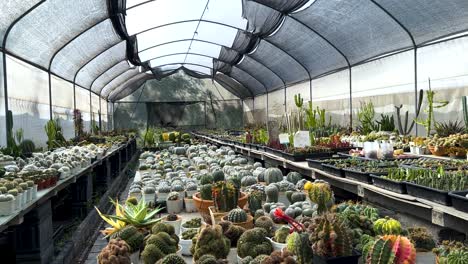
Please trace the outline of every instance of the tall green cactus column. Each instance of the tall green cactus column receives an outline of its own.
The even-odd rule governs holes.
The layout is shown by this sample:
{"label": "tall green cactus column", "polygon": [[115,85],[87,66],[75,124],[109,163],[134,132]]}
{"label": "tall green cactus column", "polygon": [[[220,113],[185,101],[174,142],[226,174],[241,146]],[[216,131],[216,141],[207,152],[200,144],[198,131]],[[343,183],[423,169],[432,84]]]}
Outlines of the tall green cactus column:
{"label": "tall green cactus column", "polygon": [[462,98],[462,102],[463,114],[465,125],[465,131],[468,132],[468,109],[467,100],[467,96],[463,96]]}

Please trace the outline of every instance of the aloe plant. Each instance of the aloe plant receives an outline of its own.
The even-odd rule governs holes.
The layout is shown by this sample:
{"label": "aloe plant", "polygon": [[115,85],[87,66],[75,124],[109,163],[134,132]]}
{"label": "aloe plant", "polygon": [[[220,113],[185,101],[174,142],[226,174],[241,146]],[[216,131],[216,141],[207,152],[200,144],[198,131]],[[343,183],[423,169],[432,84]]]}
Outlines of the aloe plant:
{"label": "aloe plant", "polygon": [[[132,225],[138,228],[145,228],[150,226],[156,223],[161,221],[161,218],[155,218],[156,214],[157,214],[162,210],[159,207],[153,210],[150,210],[146,203],[142,199],[135,205],[131,203],[126,203],[123,207],[122,215],[103,215],[106,217],[114,221],[122,221],[128,225]],[[111,199],[111,201],[115,207],[122,206],[118,202]]]}
{"label": "aloe plant", "polygon": [[374,106],[372,102],[366,103],[367,102],[362,103],[362,101],[359,109],[357,113],[357,116],[360,123],[360,128],[362,133],[367,134],[373,131],[378,130],[378,126],[375,122],[374,119],[375,113]]}

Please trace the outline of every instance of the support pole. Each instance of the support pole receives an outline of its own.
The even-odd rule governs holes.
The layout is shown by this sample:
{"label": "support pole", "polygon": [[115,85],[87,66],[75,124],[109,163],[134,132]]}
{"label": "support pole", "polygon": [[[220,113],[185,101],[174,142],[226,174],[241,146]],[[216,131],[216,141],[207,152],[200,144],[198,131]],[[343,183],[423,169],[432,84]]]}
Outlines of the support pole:
{"label": "support pole", "polygon": [[[418,72],[417,63],[417,47],[415,47],[414,50],[414,83],[415,83],[414,87],[414,91],[415,109],[415,117],[418,109],[418,75],[417,70]],[[415,131],[417,137],[418,135],[418,124],[415,124]]]}
{"label": "support pole", "polygon": [[287,111],[287,88],[285,84],[284,89],[284,110],[286,114]]}
{"label": "support pole", "polygon": [[48,76],[49,93],[49,108],[50,116],[50,120],[53,120],[52,102],[52,90],[51,77],[51,73],[49,69]]}
{"label": "support pole", "polygon": [[269,119],[269,96],[267,91],[266,96],[266,128],[269,133],[269,123],[268,125],[269,121],[268,123]]}
{"label": "support pole", "polygon": [[349,101],[350,117],[350,127],[352,131],[353,125],[353,112],[352,95],[352,69],[350,65],[349,68],[349,89],[350,97]]}
{"label": "support pole", "polygon": [[241,121],[242,123],[242,128],[246,127],[245,126],[244,115],[244,101],[242,98],[241,102],[242,112],[242,117],[241,115],[242,121]]}

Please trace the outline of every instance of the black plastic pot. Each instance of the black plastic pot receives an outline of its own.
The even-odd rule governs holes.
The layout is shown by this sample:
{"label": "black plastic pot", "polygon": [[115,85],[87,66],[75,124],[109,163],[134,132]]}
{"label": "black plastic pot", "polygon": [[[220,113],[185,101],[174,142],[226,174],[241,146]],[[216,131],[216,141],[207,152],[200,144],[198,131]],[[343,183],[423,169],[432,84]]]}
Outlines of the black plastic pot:
{"label": "black plastic pot", "polygon": [[343,169],[330,164],[321,164],[322,168],[321,168],[323,171],[339,177],[345,177],[345,175]]}
{"label": "black plastic pot", "polygon": [[281,152],[281,156],[286,159],[292,161],[297,162],[301,161],[305,161],[305,160],[307,156],[306,154],[294,154],[285,152]]}
{"label": "black plastic pot", "polygon": [[452,191],[454,192],[449,192],[449,196],[451,197],[451,201],[454,208],[460,211],[462,211],[468,213],[468,199],[466,196],[468,193],[468,191]]}
{"label": "black plastic pot", "polygon": [[[326,158],[310,159],[309,158],[305,160],[308,162],[308,166],[312,168],[318,169],[322,169],[323,160],[327,159],[331,159],[329,158]],[[343,159],[346,157],[340,157],[342,156],[334,157],[336,156],[330,158],[332,159]]]}
{"label": "black plastic pot", "polygon": [[326,258],[316,255],[313,256],[313,263],[316,264],[358,264],[359,262],[359,258],[362,256],[356,252],[353,252],[352,256],[337,257],[331,258]]}
{"label": "black plastic pot", "polygon": [[345,178],[349,178],[360,182],[368,183],[372,184],[372,179],[369,172],[361,172],[348,169],[343,169],[345,176]]}
{"label": "black plastic pot", "polygon": [[382,178],[382,175],[369,174],[372,179],[374,185],[380,188],[394,192],[402,194],[406,194],[407,192],[406,187],[406,183],[402,181],[396,181],[388,179]]}
{"label": "black plastic pot", "polygon": [[443,191],[424,186],[419,185],[411,182],[406,182],[406,186],[408,194],[409,194],[416,197],[421,198],[437,203],[444,205],[451,205],[451,198],[448,193],[447,191]]}

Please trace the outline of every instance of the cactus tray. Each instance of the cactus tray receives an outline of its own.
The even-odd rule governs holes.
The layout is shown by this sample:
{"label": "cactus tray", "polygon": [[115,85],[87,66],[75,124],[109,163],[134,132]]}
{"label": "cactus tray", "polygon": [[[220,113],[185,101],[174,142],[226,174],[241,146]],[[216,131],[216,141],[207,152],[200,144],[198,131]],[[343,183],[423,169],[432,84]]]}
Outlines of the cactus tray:
{"label": "cactus tray", "polygon": [[[370,172],[362,172],[349,169],[343,169],[345,176],[345,178],[349,178],[357,181],[365,183],[372,184],[372,179],[370,176]],[[375,173],[373,174],[379,175],[379,173]]]}
{"label": "cactus tray", "polygon": [[337,157],[326,158],[310,159],[306,159],[307,163],[308,161],[308,166],[312,168],[318,169],[322,169],[322,165],[324,160],[331,159],[343,159],[346,157],[342,157],[341,156]]}
{"label": "cactus tray", "polygon": [[331,152],[322,152],[302,153],[295,153],[281,152],[281,156],[286,159],[292,161],[297,162],[301,161],[305,161],[306,159],[323,158],[330,157],[334,154]]}
{"label": "cactus tray", "polygon": [[316,264],[357,264],[359,263],[359,259],[362,255],[356,251],[353,250],[353,255],[350,256],[336,257],[329,258],[323,257],[316,255],[313,256],[313,263]]}
{"label": "cactus tray", "polygon": [[436,189],[420,185],[410,182],[406,182],[407,192],[411,195],[415,197],[421,198],[437,203],[444,205],[451,205],[451,200],[449,195],[447,191],[443,191]]}
{"label": "cactus tray", "polygon": [[468,193],[468,191],[453,191],[455,192],[450,192],[449,195],[451,198],[452,204],[455,209],[468,213],[468,199],[466,196]]}
{"label": "cactus tray", "polygon": [[321,167],[322,167],[321,169],[326,172],[339,177],[345,177],[345,176],[344,172],[342,168],[339,168],[330,164],[323,164],[322,162]]}
{"label": "cactus tray", "polygon": [[384,178],[381,177],[384,175],[369,174],[372,179],[374,185],[380,188],[394,192],[402,194],[406,194],[407,192],[406,187],[406,183],[402,181],[396,181]]}

